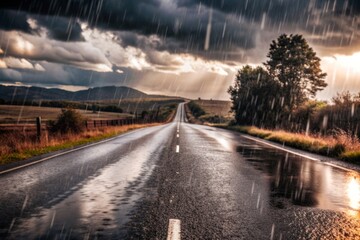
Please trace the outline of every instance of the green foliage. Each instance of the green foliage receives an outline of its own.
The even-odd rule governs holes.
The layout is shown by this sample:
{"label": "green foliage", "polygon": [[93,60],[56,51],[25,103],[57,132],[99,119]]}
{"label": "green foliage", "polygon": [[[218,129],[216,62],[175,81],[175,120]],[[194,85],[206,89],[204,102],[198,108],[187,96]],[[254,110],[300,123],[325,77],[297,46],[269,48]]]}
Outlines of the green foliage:
{"label": "green foliage", "polygon": [[188,104],[188,106],[190,110],[191,111],[193,116],[197,118],[201,116],[206,114],[204,110],[196,103],[194,101],[190,101]]}
{"label": "green foliage", "polygon": [[245,66],[237,72],[234,85],[229,88],[228,92],[230,93],[232,102],[232,110],[235,114],[235,118],[237,123],[245,125],[261,125],[274,126],[277,119],[278,111],[280,111],[280,107],[279,92],[280,86],[277,81],[271,78],[267,71],[261,67],[253,68],[250,66]]}
{"label": "green foliage", "polygon": [[228,120],[223,117],[218,115],[214,115],[206,114],[207,115],[203,115],[199,117],[199,120],[203,121],[201,122],[217,123],[223,123],[227,121]]}
{"label": "green foliage", "polygon": [[246,66],[240,69],[236,77],[234,85],[229,88],[228,92],[230,93],[232,102],[232,110],[235,114],[235,119],[237,124],[246,125],[254,125],[263,128],[280,128],[295,131],[305,131],[309,125],[308,121],[318,109],[323,107],[323,103],[308,100],[312,97],[319,91],[327,86],[324,79],[327,75],[321,71],[320,64],[320,60],[314,51],[301,35],[289,35],[284,34],[270,44],[268,59],[264,64],[265,68]]}
{"label": "green foliage", "polygon": [[140,115],[140,118],[146,121],[152,121],[163,122],[169,120],[170,116],[174,113],[177,107],[177,104],[173,103],[174,104],[169,104],[161,106],[157,106],[159,107],[155,110],[143,110]]}
{"label": "green foliage", "polygon": [[360,120],[360,103],[359,94],[351,94],[348,92],[344,92],[342,93],[338,93],[332,100],[332,104],[324,106],[315,110],[310,119],[312,126],[310,130],[314,132],[321,132],[324,134],[336,134],[340,132],[343,134],[349,135],[349,137],[360,136],[360,128],[359,124]]}
{"label": "green foliage", "polygon": [[103,106],[94,104],[91,106],[91,110],[92,108],[93,113],[100,112],[108,112],[123,113],[123,110],[120,108],[114,105],[107,105]]}
{"label": "green foliage", "polygon": [[171,104],[165,105],[159,108],[156,116],[156,120],[160,122],[167,121],[168,121],[170,117],[174,114],[176,109],[177,109],[178,104],[173,103]]}
{"label": "green foliage", "polygon": [[63,134],[68,133],[79,133],[83,131],[85,127],[85,122],[81,114],[77,112],[77,111],[73,109],[68,108],[66,109],[62,109],[62,111],[59,115],[56,121],[50,123],[50,128],[51,132],[58,132]]}
{"label": "green foliage", "polygon": [[278,39],[273,41],[270,46],[269,52],[267,56],[269,58],[265,65],[271,77],[281,84],[282,97],[284,98],[284,107],[290,112],[308,99],[308,97],[314,97],[318,91],[324,89],[327,85],[325,81],[326,74],[321,71],[320,64],[320,60],[312,48],[308,44],[302,35],[289,35],[283,34]]}

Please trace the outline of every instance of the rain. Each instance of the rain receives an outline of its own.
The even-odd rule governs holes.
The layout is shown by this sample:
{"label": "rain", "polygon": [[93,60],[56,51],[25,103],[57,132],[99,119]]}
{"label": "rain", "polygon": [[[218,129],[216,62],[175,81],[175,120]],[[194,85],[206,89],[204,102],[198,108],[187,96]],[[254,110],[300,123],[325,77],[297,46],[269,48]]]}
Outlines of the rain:
{"label": "rain", "polygon": [[0,178],[2,183],[0,191],[0,239],[166,239],[274,239],[360,239],[360,69],[360,5],[358,0],[112,0],[14,0],[0,2]]}

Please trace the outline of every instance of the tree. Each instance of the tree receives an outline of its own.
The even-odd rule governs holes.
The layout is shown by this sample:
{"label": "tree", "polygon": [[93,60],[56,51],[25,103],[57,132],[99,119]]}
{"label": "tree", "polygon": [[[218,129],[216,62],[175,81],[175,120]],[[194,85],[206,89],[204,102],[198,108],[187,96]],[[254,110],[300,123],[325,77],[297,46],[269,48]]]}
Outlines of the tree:
{"label": "tree", "polygon": [[253,68],[247,65],[238,71],[234,85],[229,87],[228,92],[230,93],[232,102],[232,110],[235,114],[235,119],[238,124],[265,126],[274,126],[277,117],[280,101],[278,95],[280,85],[275,81],[273,80],[265,69],[261,67]]}
{"label": "tree", "polygon": [[194,117],[198,118],[199,117],[206,114],[204,110],[196,103],[194,101],[190,101],[188,104],[188,106]]}
{"label": "tree", "polygon": [[54,132],[59,132],[63,134],[70,133],[79,133],[83,131],[85,126],[85,121],[81,114],[75,110],[73,109],[67,108],[69,109],[62,109],[62,111],[57,118],[56,122],[50,123],[51,131]]}
{"label": "tree", "polygon": [[289,35],[283,34],[276,40],[271,43],[268,55],[269,60],[265,64],[270,76],[281,84],[281,90],[284,100],[284,111],[289,111],[290,113],[297,107],[309,99],[309,97],[314,97],[317,91],[324,89],[327,85],[324,80],[327,73],[323,73],[320,67],[320,60],[312,48],[308,44],[306,40],[300,35]]}

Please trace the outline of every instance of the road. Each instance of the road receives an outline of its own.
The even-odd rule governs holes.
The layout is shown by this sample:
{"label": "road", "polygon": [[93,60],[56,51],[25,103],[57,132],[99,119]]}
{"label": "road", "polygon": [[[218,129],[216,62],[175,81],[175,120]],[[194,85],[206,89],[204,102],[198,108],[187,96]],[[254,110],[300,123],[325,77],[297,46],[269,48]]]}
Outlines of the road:
{"label": "road", "polygon": [[0,174],[0,238],[9,239],[167,239],[169,219],[177,219],[181,228],[181,239],[360,239],[360,174],[316,161],[266,145],[230,131],[187,123],[182,103],[174,121],[168,124],[134,131],[95,145],[79,149],[15,171]]}

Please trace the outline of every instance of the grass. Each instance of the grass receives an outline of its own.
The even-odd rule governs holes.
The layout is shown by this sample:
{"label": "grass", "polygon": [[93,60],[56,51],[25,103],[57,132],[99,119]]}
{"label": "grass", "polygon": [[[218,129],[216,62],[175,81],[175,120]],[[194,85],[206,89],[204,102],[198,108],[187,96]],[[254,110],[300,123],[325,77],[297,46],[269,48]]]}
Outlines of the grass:
{"label": "grass", "polygon": [[157,110],[158,107],[162,107],[166,105],[173,104],[177,104],[185,101],[181,98],[167,97],[155,97],[153,98],[142,98],[144,99],[138,98],[133,99],[111,100],[107,100],[96,102],[99,104],[106,104],[104,105],[114,104],[124,110],[124,112],[131,112],[136,113],[134,112],[140,113],[144,110],[148,111]]}
{"label": "grass", "polygon": [[350,137],[344,134],[340,134],[335,136],[322,137],[318,136],[306,136],[305,134],[297,133],[293,133],[277,130],[272,131],[258,128],[253,126],[229,126],[219,125],[218,127],[226,128],[232,130],[247,134],[267,140],[275,142],[282,144],[286,146],[292,147],[310,152],[332,157],[335,157],[345,161],[360,164],[360,144],[359,140]]}
{"label": "grass", "polygon": [[[224,124],[224,123],[228,124],[233,118],[233,114],[230,112],[231,108],[231,101],[209,100],[193,100],[189,103],[185,105],[190,108],[190,104],[194,103],[192,109],[191,108],[192,113],[190,114],[189,121],[193,123],[209,125],[218,124]],[[204,112],[198,116],[196,115],[202,111]]]}
{"label": "grass", "polygon": [[360,162],[360,150],[358,151],[350,151],[346,152],[341,155],[341,159],[348,162],[359,164]]}
{"label": "grass", "polygon": [[226,119],[232,119],[233,115],[234,114],[230,113],[231,107],[231,101],[210,100],[209,100],[195,100],[194,102],[200,106],[206,113],[208,115],[214,116],[216,115]]}
{"label": "grass", "polygon": [[79,134],[74,134],[58,135],[52,136],[45,133],[40,143],[37,143],[35,134],[33,133],[14,132],[3,134],[0,139],[0,165],[6,164],[23,160],[39,155],[70,148],[98,141],[116,136],[132,130],[146,127],[159,125],[159,123],[155,123],[151,124],[146,124],[130,125],[109,127],[96,129],[91,131],[87,131]]}

